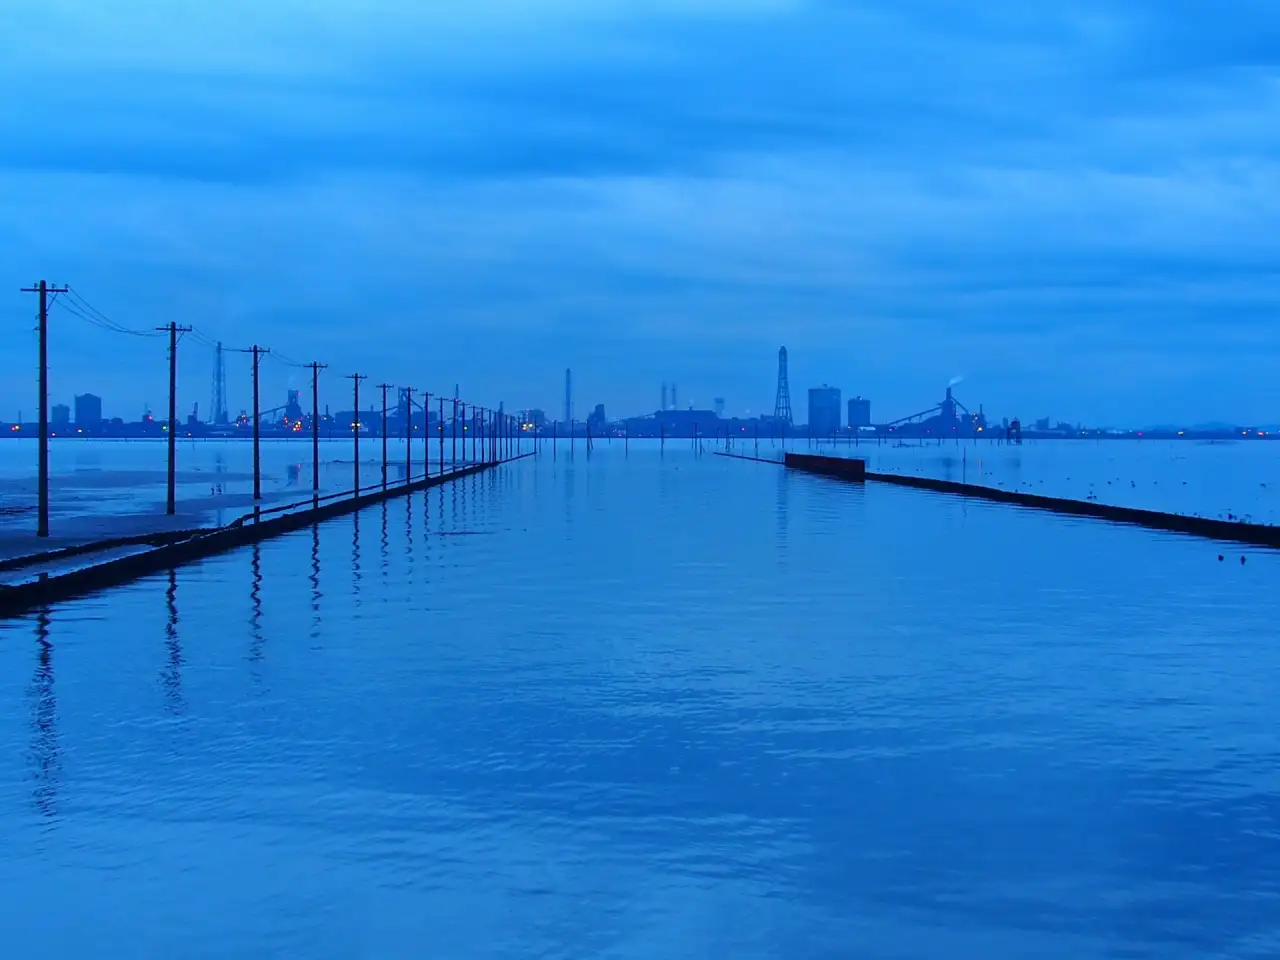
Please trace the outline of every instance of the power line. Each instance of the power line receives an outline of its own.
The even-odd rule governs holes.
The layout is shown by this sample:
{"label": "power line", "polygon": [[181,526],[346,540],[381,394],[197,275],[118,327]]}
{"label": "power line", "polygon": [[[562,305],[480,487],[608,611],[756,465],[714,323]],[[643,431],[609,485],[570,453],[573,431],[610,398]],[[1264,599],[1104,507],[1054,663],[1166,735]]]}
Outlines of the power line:
{"label": "power line", "polygon": [[277,355],[274,351],[268,356],[285,366],[297,368],[310,368],[311,364],[298,361],[286,355],[282,354]]}
{"label": "power line", "polygon": [[78,308],[97,320],[100,324],[124,333],[152,335],[156,331],[136,331],[116,322],[94,306],[74,289],[68,286],[68,294]]}
{"label": "power line", "polygon": [[141,337],[152,338],[164,335],[156,331],[145,331],[131,329],[115,322],[95,308],[80,296],[71,288],[67,288],[69,299],[61,304],[62,310],[99,328],[112,332]]}

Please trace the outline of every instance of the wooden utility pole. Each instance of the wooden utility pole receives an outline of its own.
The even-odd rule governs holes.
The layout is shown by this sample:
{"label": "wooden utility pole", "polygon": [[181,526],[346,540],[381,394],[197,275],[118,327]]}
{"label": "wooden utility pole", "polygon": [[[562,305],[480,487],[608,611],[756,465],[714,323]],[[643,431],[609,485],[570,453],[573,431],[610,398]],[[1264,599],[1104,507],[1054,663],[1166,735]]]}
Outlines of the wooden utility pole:
{"label": "wooden utility pole", "polygon": [[48,448],[48,389],[47,380],[48,366],[47,353],[49,293],[56,295],[68,292],[68,287],[50,286],[47,281],[41,280],[30,288],[23,288],[21,292],[39,294],[39,363],[38,368],[39,420],[38,475],[38,537],[47,538],[49,534],[49,471]]}
{"label": "wooden utility pole", "polygon": [[388,437],[387,422],[388,416],[387,393],[389,389],[393,389],[393,385],[383,383],[378,386],[382,393],[382,417],[381,430],[382,452],[382,485],[385,490],[387,486],[388,478]]}
{"label": "wooden utility pole", "polygon": [[309,365],[312,370],[312,437],[313,459],[313,492],[318,493],[320,489],[319,476],[319,424],[318,401],[318,374],[320,369],[325,369],[328,365],[313,362]]}
{"label": "wooden utility pole", "polygon": [[176,511],[176,443],[177,423],[176,400],[176,365],[178,334],[190,332],[192,328],[188,326],[179,327],[174,321],[157,330],[169,332],[169,390],[167,490],[166,511],[167,515],[174,515]]}
{"label": "wooden utility pole", "polygon": [[413,397],[414,387],[405,387],[405,413],[406,417],[405,432],[406,450],[405,473],[405,484],[410,483],[412,478],[412,435]]}
{"label": "wooden utility pole", "polygon": [[360,430],[359,383],[368,377],[354,373],[346,377],[353,380],[353,446],[354,456],[353,497],[358,497],[360,488],[359,436]]}
{"label": "wooden utility pole", "polygon": [[424,477],[429,477],[430,472],[429,453],[430,432],[429,429],[429,403],[431,395],[429,391],[423,390],[423,396],[422,407],[424,415],[424,451],[423,455],[424,471]]}
{"label": "wooden utility pole", "polygon": [[457,464],[457,422],[458,400],[455,396],[452,400],[451,427],[451,468],[456,470]]}
{"label": "wooden utility pole", "polygon": [[259,369],[261,357],[271,352],[254,344],[250,351],[252,355],[253,387],[253,452],[254,474],[254,491],[253,500],[261,500],[260,441]]}

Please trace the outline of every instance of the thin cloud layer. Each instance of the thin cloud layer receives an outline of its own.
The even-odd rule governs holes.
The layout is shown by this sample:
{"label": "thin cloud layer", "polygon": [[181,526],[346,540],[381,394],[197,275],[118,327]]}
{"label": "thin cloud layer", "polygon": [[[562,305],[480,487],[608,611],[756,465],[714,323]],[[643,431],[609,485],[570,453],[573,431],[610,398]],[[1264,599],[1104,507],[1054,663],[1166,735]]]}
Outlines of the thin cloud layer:
{"label": "thin cloud layer", "polygon": [[[2,14],[0,83],[23,94],[0,105],[0,247],[21,274],[71,280],[107,312],[145,324],[179,315],[231,340],[285,338],[301,351],[329,349],[390,379],[464,378],[489,396],[553,406],[563,366],[580,367],[579,387],[619,411],[651,410],[654,382],[679,378],[687,397],[727,395],[734,410],[768,408],[775,345],[789,345],[798,386],[827,380],[872,397],[885,413],[918,408],[959,368],[968,371],[965,394],[996,412],[1113,422],[1161,417],[1268,419],[1276,327],[1277,108],[1280,11],[1259,3],[1097,2],[1030,9],[1018,4],[772,2],[403,4],[116,4],[109,16],[85,3],[25,4]],[[133,382],[66,364],[59,381],[135,401]],[[426,327],[439,350],[415,365],[395,345]],[[7,382],[18,383],[31,364],[23,346],[0,355]],[[61,40],[48,56],[15,39],[38,25]],[[188,392],[207,393],[204,360],[193,359]],[[28,317],[31,304],[14,296],[12,311]],[[480,329],[494,348],[473,350]]]}

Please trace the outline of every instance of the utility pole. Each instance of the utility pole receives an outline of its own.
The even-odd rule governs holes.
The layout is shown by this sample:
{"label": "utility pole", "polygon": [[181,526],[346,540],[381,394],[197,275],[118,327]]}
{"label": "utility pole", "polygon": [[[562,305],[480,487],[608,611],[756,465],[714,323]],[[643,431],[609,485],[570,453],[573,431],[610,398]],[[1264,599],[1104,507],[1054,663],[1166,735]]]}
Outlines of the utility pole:
{"label": "utility pole", "polygon": [[429,423],[429,403],[431,395],[429,391],[424,390],[423,395],[424,399],[421,405],[424,413],[424,451],[423,455],[424,471],[424,478],[429,478],[430,471],[429,454],[429,442],[430,438]]}
{"label": "utility pole", "polygon": [[318,373],[320,369],[325,369],[328,365],[312,362],[310,366],[313,374],[312,381],[312,399],[313,403],[312,422],[313,472],[313,492],[318,494],[320,488],[319,479],[319,425],[318,402]]}
{"label": "utility pole", "polygon": [[359,398],[359,384],[366,376],[357,373],[346,376],[353,381],[353,440],[354,458],[353,497],[359,497],[360,480],[359,443],[360,421]]}
{"label": "utility pole", "polygon": [[171,322],[168,326],[156,329],[169,332],[169,389],[167,494],[166,509],[167,515],[174,515],[176,511],[176,439],[177,425],[176,402],[176,356],[178,333],[190,332],[192,328],[188,326],[179,327],[175,322]]}
{"label": "utility pole", "polygon": [[253,427],[254,494],[253,499],[256,501],[261,499],[260,475],[260,437],[259,368],[261,356],[271,352],[254,344],[250,351],[253,356],[252,364],[253,376],[253,406],[254,410]]}
{"label": "utility pole", "polygon": [[49,537],[49,486],[47,356],[49,293],[58,294],[68,292],[68,287],[49,286],[46,281],[41,280],[30,288],[23,288],[21,292],[39,294],[39,370],[38,374],[39,410],[38,487],[39,504],[37,537]]}
{"label": "utility pole", "polygon": [[467,427],[468,423],[467,418],[467,404],[464,402],[460,404],[461,408],[462,431],[461,444],[461,452],[464,465],[467,463]]}
{"label": "utility pole", "polygon": [[388,412],[387,401],[387,391],[394,386],[384,383],[378,386],[382,393],[382,418],[381,429],[382,451],[382,485],[385,490],[387,486],[388,460],[388,442],[387,419]]}
{"label": "utility pole", "polygon": [[413,387],[406,387],[405,391],[406,437],[405,435],[406,445],[405,480],[406,485],[411,482],[412,474],[412,433]]}
{"label": "utility pole", "polygon": [[456,396],[452,399],[451,432],[451,467],[456,470],[457,462],[457,420],[458,400]]}

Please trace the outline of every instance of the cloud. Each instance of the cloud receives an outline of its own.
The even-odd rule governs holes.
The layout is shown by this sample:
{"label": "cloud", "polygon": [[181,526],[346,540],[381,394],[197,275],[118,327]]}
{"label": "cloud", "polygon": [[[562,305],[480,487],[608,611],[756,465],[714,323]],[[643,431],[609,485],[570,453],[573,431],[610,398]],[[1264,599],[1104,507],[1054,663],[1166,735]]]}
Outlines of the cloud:
{"label": "cloud", "polygon": [[[771,349],[786,339],[797,378],[850,381],[885,405],[910,407],[917,392],[965,368],[967,391],[984,391],[994,404],[1078,405],[1072,419],[1114,414],[1109,403],[1152,404],[1143,367],[1183,376],[1189,389],[1222,380],[1219,416],[1262,414],[1270,386],[1253,357],[1275,351],[1277,159],[1275,59],[1280,48],[1280,13],[1242,0],[1203,14],[1191,3],[957,4],[934,0],[888,2],[482,3],[466,4],[116,4],[108,14],[77,3],[8,6],[0,83],[25,82],[24,96],[0,105],[0,247],[22,272],[88,277],[104,301],[148,316],[176,303],[243,338],[258,324],[338,350],[356,313],[366,334],[347,350],[355,361],[399,377],[397,349],[378,347],[431,320],[438,344],[463,348],[471,330],[508,331],[513,353],[463,360],[469,376],[502,390],[529,361],[561,370],[585,337],[618,344],[615,361],[595,356],[628,407],[677,374],[693,390],[698,370],[664,370],[680,352],[764,358],[759,366],[706,388],[768,406]],[[1089,400],[1090,371],[1121,356],[1135,363],[1131,392]],[[51,51],[16,42],[40,24],[60,40]],[[7,374],[28,363],[18,355],[0,358]],[[153,282],[145,294],[127,279],[143,273]]]}

